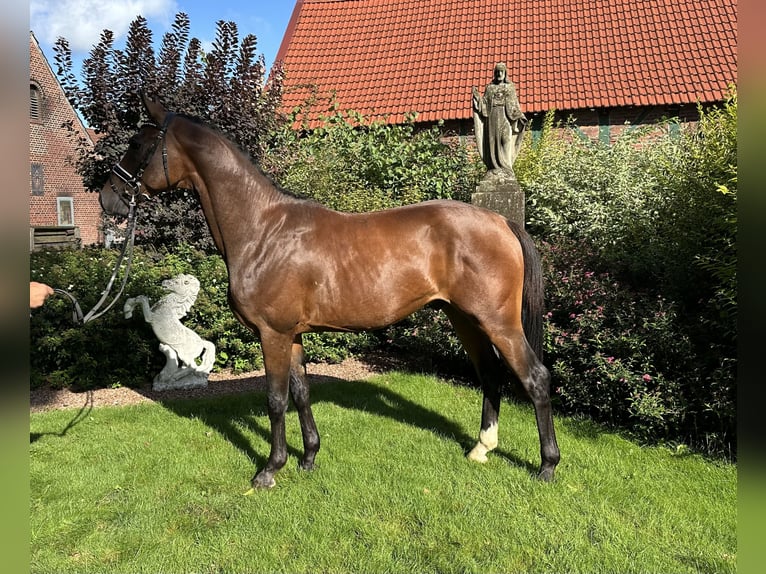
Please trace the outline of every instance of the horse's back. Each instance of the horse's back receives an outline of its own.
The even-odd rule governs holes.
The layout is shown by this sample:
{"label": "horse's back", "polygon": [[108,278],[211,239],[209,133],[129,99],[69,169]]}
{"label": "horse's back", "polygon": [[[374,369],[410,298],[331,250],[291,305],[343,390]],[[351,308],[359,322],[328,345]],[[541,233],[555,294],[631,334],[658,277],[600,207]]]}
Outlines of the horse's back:
{"label": "horse's back", "polygon": [[451,200],[432,200],[379,211],[364,213],[335,213],[335,217],[329,217],[327,223],[322,223],[330,233],[356,237],[365,237],[382,240],[387,243],[409,246],[409,242],[426,236],[451,242],[493,236],[497,241],[515,243],[509,229],[507,220],[497,213],[459,201]]}
{"label": "horse's back", "polygon": [[501,264],[499,260],[512,259],[517,260],[521,253],[519,244],[506,219],[497,213],[462,202],[449,200],[434,200],[374,213],[367,220],[362,215],[357,226],[360,235],[369,238],[361,241],[366,244],[371,239],[381,244],[381,248],[396,253],[406,260],[410,258],[442,260],[441,266],[453,268],[461,262],[479,265],[482,260],[488,265]]}

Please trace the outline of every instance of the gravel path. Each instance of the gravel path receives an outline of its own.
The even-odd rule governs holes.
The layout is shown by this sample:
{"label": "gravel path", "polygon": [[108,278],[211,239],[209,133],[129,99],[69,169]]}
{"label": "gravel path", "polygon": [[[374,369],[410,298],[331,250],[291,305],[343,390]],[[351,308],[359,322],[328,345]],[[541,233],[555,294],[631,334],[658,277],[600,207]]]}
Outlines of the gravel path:
{"label": "gravel path", "polygon": [[[165,391],[158,392],[151,389],[151,385],[139,389],[121,388],[100,389],[80,392],[58,389],[35,389],[30,391],[30,412],[39,412],[57,409],[108,406],[120,406],[155,401],[161,399],[191,398],[237,394],[265,389],[265,376],[263,370],[236,375],[227,372],[211,373],[207,387],[200,389]],[[308,379],[309,385],[339,379],[347,381],[362,380],[386,370],[378,364],[373,364],[350,358],[338,364],[312,363],[307,365]]]}

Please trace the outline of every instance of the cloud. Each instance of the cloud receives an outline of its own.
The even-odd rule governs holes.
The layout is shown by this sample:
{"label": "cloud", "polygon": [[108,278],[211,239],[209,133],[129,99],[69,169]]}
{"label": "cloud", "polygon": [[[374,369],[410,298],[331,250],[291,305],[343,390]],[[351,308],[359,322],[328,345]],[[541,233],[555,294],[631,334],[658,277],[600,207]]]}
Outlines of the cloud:
{"label": "cloud", "polygon": [[61,36],[68,41],[72,52],[88,52],[99,40],[103,30],[108,29],[113,32],[116,40],[123,38],[127,33],[130,23],[140,14],[151,24],[152,20],[166,20],[169,24],[177,11],[177,4],[175,0],[30,0],[30,27],[37,37],[45,43],[52,44]]}

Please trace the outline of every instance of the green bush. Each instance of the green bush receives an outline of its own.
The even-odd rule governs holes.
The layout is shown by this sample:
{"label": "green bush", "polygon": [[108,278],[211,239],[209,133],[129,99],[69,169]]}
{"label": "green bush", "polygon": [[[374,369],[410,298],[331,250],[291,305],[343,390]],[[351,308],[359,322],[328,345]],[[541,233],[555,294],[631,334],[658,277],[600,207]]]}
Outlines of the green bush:
{"label": "green bush", "polygon": [[366,333],[325,332],[323,333],[308,333],[303,335],[304,352],[307,361],[312,362],[336,364],[354,355],[362,353],[375,347],[377,342],[373,335]]}
{"label": "green bush", "polygon": [[[538,239],[557,247],[545,250],[550,264],[546,293],[559,310],[549,320],[549,357],[556,357],[555,370],[568,385],[560,384],[559,393],[563,407],[589,413],[601,420],[625,426],[647,437],[689,440],[708,451],[729,451],[735,448],[736,343],[737,99],[735,90],[722,105],[700,109],[700,122],[682,128],[670,120],[649,128],[628,130],[611,146],[583,140],[547,116],[540,138],[526,141],[515,170],[528,196],[528,230]],[[592,309],[586,313],[580,310],[586,285],[575,291],[561,281],[571,276],[575,267],[583,273],[605,272],[614,286],[602,289],[598,307],[612,309],[611,317],[621,317],[618,327]],[[633,349],[629,359],[612,351],[621,347]],[[589,264],[577,263],[584,254]]]}
{"label": "green bush", "polygon": [[473,377],[473,369],[466,353],[445,314],[433,308],[427,307],[416,312],[402,321],[386,329],[381,333],[380,344],[385,349],[407,359],[415,368],[430,372],[435,371],[444,376],[457,375],[464,377]]}
{"label": "green bush", "polygon": [[263,160],[263,168],[286,189],[301,196],[312,198],[333,209],[356,212],[377,210],[432,199],[447,199],[469,200],[482,171],[479,158],[455,138],[444,141],[441,126],[437,125],[427,130],[417,130],[411,121],[402,125],[389,125],[379,121],[372,121],[357,113],[334,111],[325,117],[323,126],[307,132],[292,130],[290,121],[275,137],[274,151]]}
{"label": "green bush", "polygon": [[538,239],[562,237],[585,241],[598,250],[603,263],[631,285],[652,288],[680,304],[683,311],[700,315],[734,342],[736,335],[736,244],[737,96],[734,92],[721,106],[700,109],[701,119],[697,125],[681,128],[671,121],[648,127],[627,130],[611,145],[586,141],[553,124],[553,114],[547,116],[540,138],[534,144],[529,138],[515,168],[527,196],[528,229]]}
{"label": "green bush", "polygon": [[[655,132],[663,126],[645,127],[626,131],[611,145],[582,139],[573,133],[575,126],[553,126],[551,113],[544,123],[540,138],[534,144],[528,143],[529,153],[520,157],[516,171],[527,198],[527,228],[536,238],[563,237],[586,241],[599,248],[603,260],[613,265],[629,266],[635,276],[654,271],[652,248],[664,248],[653,235],[646,233],[658,222],[667,192],[660,183],[660,177],[656,165],[660,158],[672,152],[677,145],[671,137],[649,136],[650,130]],[[647,136],[652,138],[651,145],[647,141]]]}
{"label": "green bush", "polygon": [[679,313],[678,305],[659,294],[636,290],[618,280],[601,266],[600,256],[587,243],[561,239],[554,243],[544,243],[541,247],[545,268],[547,305],[545,350],[547,363],[553,374],[554,394],[563,412],[583,413],[612,426],[627,429],[635,436],[648,441],[666,440],[688,443],[705,450],[729,454],[735,435],[735,388],[732,380],[713,376],[704,356],[706,350],[695,345],[687,323]]}
{"label": "green bush", "polygon": [[652,252],[661,285],[669,295],[679,300],[689,314],[699,316],[699,336],[707,339],[708,344],[720,349],[728,357],[736,356],[737,284],[736,272],[737,262],[736,244],[737,232],[737,95],[733,93],[721,106],[703,111],[698,128],[684,135],[675,151],[658,159],[655,168],[660,186],[668,197],[656,225],[646,231],[655,235],[657,245],[663,247]]}

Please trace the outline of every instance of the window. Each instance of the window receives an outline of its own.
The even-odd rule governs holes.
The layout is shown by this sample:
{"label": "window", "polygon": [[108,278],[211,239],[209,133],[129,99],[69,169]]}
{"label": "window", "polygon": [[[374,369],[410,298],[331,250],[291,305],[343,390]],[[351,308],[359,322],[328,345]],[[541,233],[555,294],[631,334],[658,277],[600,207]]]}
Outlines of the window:
{"label": "window", "polygon": [[73,199],[70,197],[57,197],[58,221],[58,226],[74,226],[73,207]]}
{"label": "window", "polygon": [[30,86],[30,119],[38,122],[42,120],[42,98],[40,89],[36,85],[32,84]]}
{"label": "window", "polygon": [[43,165],[38,163],[31,163],[31,189],[32,195],[39,196],[44,195],[44,176]]}

